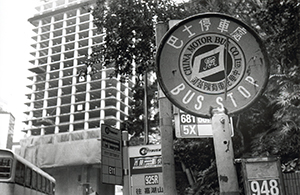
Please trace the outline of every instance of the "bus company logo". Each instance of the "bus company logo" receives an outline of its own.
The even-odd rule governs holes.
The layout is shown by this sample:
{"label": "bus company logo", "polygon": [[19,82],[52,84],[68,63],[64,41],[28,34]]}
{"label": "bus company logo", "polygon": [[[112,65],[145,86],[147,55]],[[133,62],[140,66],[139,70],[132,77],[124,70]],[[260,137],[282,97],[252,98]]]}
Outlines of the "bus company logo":
{"label": "bus company logo", "polygon": [[161,148],[153,149],[151,149],[147,147],[142,147],[139,151],[140,154],[143,155],[143,156],[148,154],[149,153],[157,152],[161,152]]}
{"label": "bus company logo", "polygon": [[111,133],[115,135],[119,134],[118,133],[118,132],[113,130],[113,129],[109,127],[105,127],[105,130],[104,130],[106,134],[110,134]]}
{"label": "bus company logo", "polygon": [[210,117],[212,108],[226,109],[228,114],[236,113],[246,108],[253,102],[260,97],[267,83],[269,72],[269,62],[267,56],[266,50],[259,36],[249,27],[241,21],[229,16],[221,14],[207,13],[209,14],[201,14],[190,17],[175,24],[163,37],[157,52],[157,61],[158,79],[165,94],[170,100],[175,105],[184,111],[195,116]]}
{"label": "bus company logo", "polygon": [[245,70],[245,58],[241,48],[231,39],[221,34],[207,34],[193,38],[183,47],[179,62],[181,73],[187,83],[196,90],[209,94],[219,94],[224,92],[225,88],[229,90],[235,87],[243,77]]}
{"label": "bus company logo", "polygon": [[146,155],[148,151],[148,150],[149,149],[144,147],[140,149],[139,153],[142,155]]}

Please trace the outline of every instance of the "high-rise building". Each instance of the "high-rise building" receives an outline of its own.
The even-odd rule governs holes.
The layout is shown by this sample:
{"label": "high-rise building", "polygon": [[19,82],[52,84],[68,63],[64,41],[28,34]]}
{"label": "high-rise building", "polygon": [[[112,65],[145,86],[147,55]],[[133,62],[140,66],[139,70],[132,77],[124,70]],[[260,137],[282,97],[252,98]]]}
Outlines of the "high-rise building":
{"label": "high-rise building", "polygon": [[34,26],[33,31],[37,33],[33,38],[36,42],[31,46],[35,49],[31,53],[34,58],[30,61],[34,66],[29,69],[34,75],[28,78],[34,82],[28,86],[33,92],[27,95],[29,100],[26,104],[29,106],[27,123],[29,127],[25,130],[29,136],[31,135],[41,135],[66,132],[70,132],[78,130],[97,128],[104,122],[112,126],[120,127],[120,122],[125,118],[128,113],[129,91],[129,84],[119,82],[117,78],[111,78],[109,75],[113,70],[109,68],[100,70],[92,76],[82,77],[77,78],[80,72],[86,69],[85,62],[92,50],[92,46],[103,43],[103,33],[99,32],[93,24],[93,18],[91,14],[88,10],[88,4],[89,0],[64,0],[48,1],[44,0],[40,6],[36,7],[39,12],[29,20]]}
{"label": "high-rise building", "polygon": [[96,191],[111,188],[109,186],[99,185],[101,156],[99,156],[101,147],[100,134],[101,124],[107,124],[119,129],[122,121],[128,116],[129,102],[131,101],[130,88],[133,84],[130,80],[121,83],[118,78],[110,77],[114,69],[109,67],[101,69],[100,65],[93,65],[93,74],[85,75],[81,73],[92,72],[86,69],[85,62],[91,52],[94,45],[103,43],[105,34],[97,30],[93,23],[93,17],[88,9],[95,4],[96,0],[40,0],[40,5],[36,7],[37,12],[29,21],[33,26],[34,36],[33,36],[31,68],[32,75],[28,77],[33,83],[27,87],[31,89],[31,93],[27,94],[28,100],[26,104],[29,109],[25,112],[28,116],[25,130],[27,137],[20,141],[21,147],[21,155],[54,176],[57,180],[57,186],[56,194],[84,194],[91,186]]}
{"label": "high-rise building", "polygon": [[14,116],[11,113],[4,111],[3,112],[0,108],[0,149],[12,149],[13,141],[14,130],[15,120]]}

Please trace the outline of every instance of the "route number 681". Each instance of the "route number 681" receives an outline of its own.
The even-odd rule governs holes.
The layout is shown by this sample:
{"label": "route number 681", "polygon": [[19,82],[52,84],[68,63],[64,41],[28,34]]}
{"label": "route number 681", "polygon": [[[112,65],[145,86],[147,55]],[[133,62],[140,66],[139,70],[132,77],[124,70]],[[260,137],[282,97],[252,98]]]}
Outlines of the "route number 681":
{"label": "route number 681", "polygon": [[249,180],[250,184],[251,195],[280,195],[280,193],[279,184],[277,179],[273,179],[269,180],[254,180],[250,181]]}

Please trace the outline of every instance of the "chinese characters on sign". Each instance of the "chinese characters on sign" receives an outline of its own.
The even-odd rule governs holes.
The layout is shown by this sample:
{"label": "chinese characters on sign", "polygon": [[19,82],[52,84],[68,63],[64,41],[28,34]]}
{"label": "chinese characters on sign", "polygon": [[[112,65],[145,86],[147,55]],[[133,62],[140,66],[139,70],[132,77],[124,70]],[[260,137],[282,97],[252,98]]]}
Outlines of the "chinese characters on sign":
{"label": "chinese characters on sign", "polygon": [[146,157],[134,158],[133,170],[134,169],[141,169],[148,168],[161,167],[162,165],[162,160],[161,156],[152,156],[150,157]]}
{"label": "chinese characters on sign", "polygon": [[[175,129],[175,134],[177,138],[204,138],[213,137],[212,128],[212,124],[211,119],[199,117],[194,116],[184,112],[175,107],[174,108]],[[231,117],[230,118],[230,123],[229,121],[230,128],[232,133],[231,134],[232,138],[234,136],[233,121]]]}
{"label": "chinese characters on sign", "polygon": [[[241,36],[246,35],[247,31],[244,27],[242,27],[238,26],[237,28],[233,30],[234,31],[230,33],[230,36],[237,41],[238,41],[243,37]],[[230,21],[229,21],[225,19],[220,19],[218,24],[217,31],[218,29],[221,33],[226,32],[228,32],[229,24],[230,26]],[[203,18],[205,19],[201,19],[199,23],[201,28],[201,30],[202,32],[209,31],[211,25],[210,18]],[[180,43],[181,44],[175,43],[180,39],[172,35],[168,40],[167,43],[168,44],[177,49],[181,48],[183,45],[182,39]],[[195,33],[190,30],[193,26],[188,26],[184,25],[184,30],[183,28],[182,32],[188,32],[188,37],[190,38],[197,34]]]}
{"label": "chinese characters on sign", "polygon": [[131,183],[132,195],[146,195],[148,194],[153,195],[164,195],[163,190],[162,167],[161,145],[147,145],[143,146],[134,146],[129,148],[130,167]]}
{"label": "chinese characters on sign", "polygon": [[158,50],[157,60],[158,72],[158,78],[163,91],[173,104],[187,113],[207,118],[210,117],[210,112],[211,108],[226,108],[229,114],[235,113],[241,111],[257,99],[261,94],[266,85],[269,73],[268,62],[265,50],[258,36],[250,27],[238,20],[229,16],[220,14],[203,14],[194,16],[180,22],[175,26],[169,30],[162,40]]}
{"label": "chinese characters on sign", "polygon": [[102,170],[102,182],[104,183],[122,185],[122,160],[121,131],[104,124],[101,124],[101,143],[102,145],[101,150],[101,154],[102,164],[101,162]]}
{"label": "chinese characters on sign", "polygon": [[136,188],[135,193],[132,194],[136,195],[151,194],[163,194],[163,187],[147,187],[143,188]]}

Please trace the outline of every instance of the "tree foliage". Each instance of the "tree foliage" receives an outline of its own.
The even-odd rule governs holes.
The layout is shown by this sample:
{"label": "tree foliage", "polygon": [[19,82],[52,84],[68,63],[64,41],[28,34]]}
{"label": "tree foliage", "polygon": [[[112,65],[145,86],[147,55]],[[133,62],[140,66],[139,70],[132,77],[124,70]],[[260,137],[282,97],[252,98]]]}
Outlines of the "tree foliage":
{"label": "tree foliage", "polygon": [[282,157],[282,161],[285,162],[299,156],[300,136],[299,138],[300,128],[300,117],[299,113],[300,103],[300,90],[299,86],[300,82],[299,51],[299,40],[300,30],[299,25],[300,1],[277,1],[268,1],[264,7],[256,12],[256,20],[261,29],[265,34],[264,38],[271,61],[271,75],[265,96],[269,102],[267,108],[271,113],[269,128],[257,135],[256,136],[252,146],[254,155],[258,155],[262,154],[269,155],[277,155]]}
{"label": "tree foliage", "polygon": [[128,76],[137,75],[143,75],[147,71],[154,70],[155,34],[155,28],[156,17],[160,20],[165,20],[171,17],[172,10],[175,7],[173,2],[168,0],[161,1],[151,0],[113,0],[109,1],[101,0],[97,0],[97,6],[93,12],[95,18],[94,23],[98,28],[106,33],[105,39],[105,43],[94,47],[92,56],[90,60],[91,63],[101,63],[105,66],[114,63],[116,74]]}
{"label": "tree foliage", "polygon": [[[100,63],[103,67],[108,66],[114,66],[114,74],[111,76],[121,75],[124,80],[134,76],[135,81],[135,85],[132,89],[134,101],[130,104],[131,108],[128,119],[123,124],[123,128],[127,129],[132,134],[139,136],[144,130],[144,79],[143,75],[147,73],[151,75],[155,70],[155,51],[156,47],[155,42],[155,25],[157,21],[165,21],[170,18],[176,17],[175,13],[180,13],[179,9],[172,0],[164,0],[160,1],[154,0],[112,0],[108,1],[102,0],[98,0],[97,5],[92,12],[94,19],[94,23],[97,27],[99,31],[105,33],[105,43],[93,47],[93,51],[87,62],[88,67]],[[156,116],[153,107],[157,107],[156,92],[157,82],[150,82],[147,87],[148,105],[147,111],[149,112],[150,129],[157,129],[157,120],[158,116]]]}
{"label": "tree foliage", "polygon": [[[133,90],[134,100],[131,105],[130,114],[124,125],[131,134],[140,135],[143,131],[144,84],[143,75],[147,72],[155,71],[155,24],[159,21],[165,22],[171,19],[181,19],[196,14],[206,12],[218,12],[225,13],[240,19],[253,27],[264,40],[271,63],[271,74],[266,92],[256,103],[244,112],[234,117],[235,131],[234,143],[235,157],[242,157],[264,155],[279,155],[285,163],[291,162],[296,163],[294,159],[300,155],[300,117],[299,113],[300,101],[300,76],[299,61],[300,57],[299,28],[299,0],[231,0],[227,1],[217,0],[193,0],[183,3],[175,3],[170,0],[98,0],[97,5],[93,10],[94,22],[100,32],[105,32],[105,44],[93,46],[93,51],[87,63],[88,67],[98,63],[104,66],[114,66],[115,70],[114,74],[127,78],[135,74],[136,84]],[[193,170],[197,182],[192,187],[196,194],[210,194],[217,193],[218,189],[212,141],[208,139],[194,140],[176,139],[174,147],[177,159]],[[156,90],[157,83],[153,82],[148,86],[149,104],[148,110],[153,110],[157,107]],[[158,127],[158,115],[150,115],[150,127]]]}

